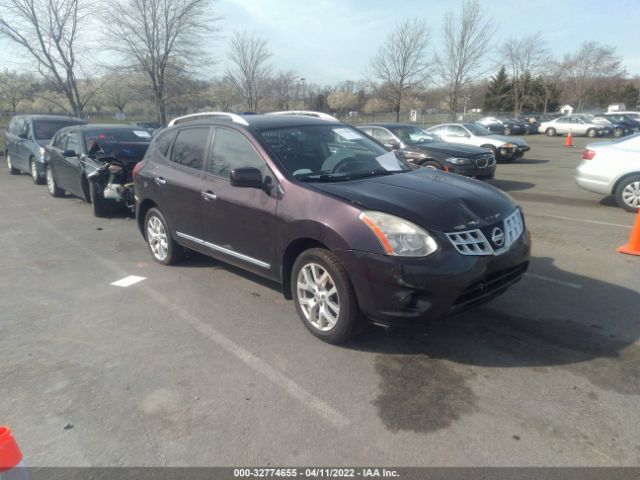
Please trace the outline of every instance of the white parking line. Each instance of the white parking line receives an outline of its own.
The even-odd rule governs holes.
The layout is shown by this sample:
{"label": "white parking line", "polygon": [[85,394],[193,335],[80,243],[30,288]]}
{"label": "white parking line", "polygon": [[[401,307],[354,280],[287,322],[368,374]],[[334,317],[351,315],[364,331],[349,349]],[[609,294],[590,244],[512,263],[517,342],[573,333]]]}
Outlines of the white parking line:
{"label": "white parking line", "polygon": [[540,275],[531,273],[526,273],[525,276],[536,279],[545,281],[572,288],[577,289],[581,289],[582,287],[581,285],[573,283],[555,279],[553,278]]}
{"label": "white parking line", "polygon": [[[149,286],[142,284],[140,290],[188,323],[195,329],[272,383],[282,388],[291,396],[332,425],[337,428],[345,427],[351,423],[347,417],[327,403],[306,390],[294,381],[264,361],[218,331],[199,318],[191,314],[174,303],[162,293]],[[27,210],[25,214],[35,222],[40,224],[70,244],[74,245],[87,256],[111,271],[119,275],[127,275],[125,271],[114,262],[90,249],[85,245],[56,227],[51,223]],[[0,191],[0,195],[5,197],[14,207],[18,204],[9,196]]]}
{"label": "white parking line", "polygon": [[110,283],[110,285],[125,288],[140,282],[146,279],[146,277],[143,277],[134,275],[130,275],[128,276],[123,278],[117,281]]}
{"label": "white parking line", "polygon": [[585,223],[601,225],[617,227],[622,228],[631,229],[632,227],[631,225],[627,225],[605,222],[593,220],[570,217],[560,216],[545,214],[526,212],[525,216],[534,216],[550,218],[562,220],[566,220]]}

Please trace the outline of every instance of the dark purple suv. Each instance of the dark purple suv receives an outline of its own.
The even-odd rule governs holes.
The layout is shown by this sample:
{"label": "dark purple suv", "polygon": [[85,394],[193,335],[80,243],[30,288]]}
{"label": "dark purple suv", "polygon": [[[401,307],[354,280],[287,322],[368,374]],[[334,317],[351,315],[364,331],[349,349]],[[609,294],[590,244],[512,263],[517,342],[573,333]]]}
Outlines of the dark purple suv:
{"label": "dark purple suv", "polygon": [[413,166],[350,126],[318,118],[289,115],[241,115],[213,113],[208,119],[188,118],[157,134],[135,175],[136,217],[155,261],[168,265],[179,261],[186,248],[195,250],[280,282],[285,298],[292,299],[304,324],[315,336],[332,343],[345,341],[369,321],[380,325],[415,325],[489,300],[519,280],[528,267],[530,244],[521,211],[506,194],[479,181]]}

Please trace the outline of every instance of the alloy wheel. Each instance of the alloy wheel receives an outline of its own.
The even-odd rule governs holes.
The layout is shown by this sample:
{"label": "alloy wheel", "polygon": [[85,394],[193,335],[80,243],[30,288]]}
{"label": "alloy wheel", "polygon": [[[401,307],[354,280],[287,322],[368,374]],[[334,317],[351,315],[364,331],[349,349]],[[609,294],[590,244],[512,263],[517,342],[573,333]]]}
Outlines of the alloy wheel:
{"label": "alloy wheel", "polygon": [[39,178],[38,171],[37,173],[37,168],[35,160],[31,160],[30,165],[31,175],[34,182],[38,182]]}
{"label": "alloy wheel", "polygon": [[47,168],[46,171],[46,181],[49,192],[53,195],[54,195],[55,191],[55,183],[51,169],[52,168]]}
{"label": "alloy wheel", "polygon": [[630,182],[623,190],[622,193],[622,198],[625,203],[631,207],[635,209],[640,208],[640,181]]}
{"label": "alloy wheel", "polygon": [[158,260],[162,261],[166,259],[168,252],[168,240],[166,231],[162,222],[157,216],[151,216],[148,221],[147,228],[147,238],[152,253]]}
{"label": "alloy wheel", "polygon": [[333,279],[327,270],[317,263],[308,263],[303,266],[298,275],[297,282],[297,296],[300,307],[307,321],[316,329],[323,332],[326,332],[334,328],[339,317],[340,311],[340,302],[336,285]]}

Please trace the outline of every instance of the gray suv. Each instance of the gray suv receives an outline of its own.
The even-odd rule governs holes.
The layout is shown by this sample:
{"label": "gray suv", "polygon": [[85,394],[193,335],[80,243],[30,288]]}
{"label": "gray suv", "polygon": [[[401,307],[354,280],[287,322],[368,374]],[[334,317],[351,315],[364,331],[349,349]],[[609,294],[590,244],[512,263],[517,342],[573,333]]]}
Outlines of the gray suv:
{"label": "gray suv", "polygon": [[43,184],[45,177],[44,160],[44,146],[48,144],[57,131],[64,127],[86,123],[83,119],[62,116],[48,115],[21,115],[13,117],[5,134],[5,148],[4,153],[9,171],[13,176],[24,172],[30,174],[35,184]]}

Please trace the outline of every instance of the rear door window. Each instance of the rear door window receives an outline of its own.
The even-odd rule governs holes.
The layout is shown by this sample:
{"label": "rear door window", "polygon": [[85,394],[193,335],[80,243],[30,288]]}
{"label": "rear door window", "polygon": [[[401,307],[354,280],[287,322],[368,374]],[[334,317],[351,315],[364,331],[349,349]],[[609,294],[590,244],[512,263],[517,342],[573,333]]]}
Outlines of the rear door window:
{"label": "rear door window", "polygon": [[210,129],[207,127],[197,127],[180,130],[172,146],[171,151],[170,160],[175,163],[183,166],[198,170],[202,170],[206,150],[209,142],[210,134]]}
{"label": "rear door window", "polygon": [[166,157],[168,153],[170,146],[179,130],[171,130],[166,132],[161,133],[155,140],[155,145],[162,155]]}
{"label": "rear door window", "polygon": [[379,141],[384,144],[388,144],[392,140],[395,138],[390,133],[385,130],[381,128],[374,128],[373,131],[373,137]]}

